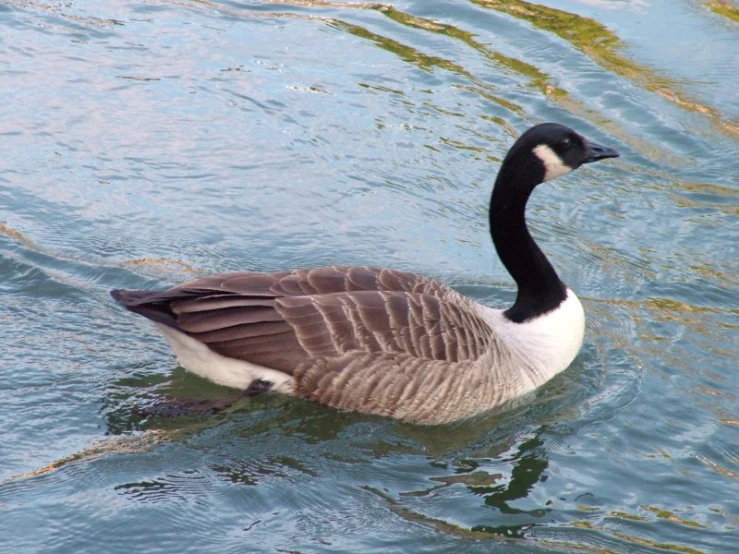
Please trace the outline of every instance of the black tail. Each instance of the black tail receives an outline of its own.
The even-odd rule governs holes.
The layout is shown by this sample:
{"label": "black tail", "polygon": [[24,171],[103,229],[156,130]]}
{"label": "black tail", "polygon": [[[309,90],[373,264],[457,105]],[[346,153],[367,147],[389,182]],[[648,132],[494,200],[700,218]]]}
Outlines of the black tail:
{"label": "black tail", "polygon": [[175,315],[170,306],[170,302],[173,298],[169,291],[154,291],[132,290],[115,289],[110,291],[111,296],[121,305],[130,311],[143,316],[155,322],[163,324],[174,329],[178,329]]}

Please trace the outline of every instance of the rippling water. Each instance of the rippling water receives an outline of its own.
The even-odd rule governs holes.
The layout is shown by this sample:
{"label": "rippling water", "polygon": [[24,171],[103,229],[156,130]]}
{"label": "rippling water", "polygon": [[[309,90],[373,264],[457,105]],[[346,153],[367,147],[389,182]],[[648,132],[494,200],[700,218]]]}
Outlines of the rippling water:
{"label": "rippling water", "polygon": [[[0,6],[0,415],[0,552],[672,552],[736,552],[739,517],[738,395],[739,219],[739,7],[730,0],[399,1],[394,3],[173,1],[117,2],[11,0]],[[511,280],[494,255],[487,232],[486,203],[500,159],[521,129],[543,120],[556,120],[622,152],[622,159],[587,168],[537,190],[530,205],[530,225],[563,278],[582,297],[589,321],[585,345],[574,365],[521,405],[465,423],[429,429],[270,396],[242,400],[216,415],[146,415],[165,398],[228,400],[231,393],[183,372],[151,326],[114,306],[107,289],[157,287],[215,271],[281,269],[334,263],[387,265],[436,276],[488,305],[505,305],[514,295]]]}

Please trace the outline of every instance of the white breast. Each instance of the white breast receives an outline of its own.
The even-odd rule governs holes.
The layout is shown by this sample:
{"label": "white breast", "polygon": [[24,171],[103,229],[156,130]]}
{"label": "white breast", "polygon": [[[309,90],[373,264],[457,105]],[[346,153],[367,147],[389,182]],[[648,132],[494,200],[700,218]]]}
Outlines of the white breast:
{"label": "white breast", "polygon": [[567,368],[578,354],[583,342],[585,324],[584,311],[578,298],[571,290],[567,289],[567,298],[554,310],[524,323],[514,323],[503,315],[503,311],[482,307],[482,315],[499,336],[511,353],[513,367],[508,369],[516,373],[521,382],[519,395],[532,390]]}

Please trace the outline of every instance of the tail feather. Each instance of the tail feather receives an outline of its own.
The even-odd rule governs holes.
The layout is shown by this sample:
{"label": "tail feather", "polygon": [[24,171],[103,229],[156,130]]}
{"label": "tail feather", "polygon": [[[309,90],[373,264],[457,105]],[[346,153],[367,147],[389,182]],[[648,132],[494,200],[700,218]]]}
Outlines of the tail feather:
{"label": "tail feather", "polygon": [[151,291],[133,290],[115,289],[110,291],[111,296],[121,305],[128,310],[143,316],[155,322],[160,323],[172,328],[177,329],[176,316],[170,307],[169,303],[172,298],[166,291]]}

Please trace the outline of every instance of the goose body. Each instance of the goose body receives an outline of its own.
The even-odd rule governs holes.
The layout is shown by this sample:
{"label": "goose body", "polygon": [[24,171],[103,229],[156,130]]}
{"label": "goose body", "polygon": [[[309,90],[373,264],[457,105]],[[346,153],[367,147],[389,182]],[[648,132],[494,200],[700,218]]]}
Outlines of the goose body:
{"label": "goose body", "polygon": [[440,424],[471,417],[537,388],[570,365],[581,347],[584,331],[584,311],[575,294],[564,285],[527,230],[524,214],[527,199],[535,186],[589,162],[618,155],[614,150],[591,143],[567,127],[550,123],[532,127],[518,139],[502,163],[493,192],[490,209],[491,234],[499,256],[519,287],[516,303],[505,311],[482,306],[434,279],[392,269],[340,266],[295,270],[269,274],[244,272],[222,274],[190,281],[166,291],[111,291],[112,296],[124,307],[153,321],[168,341],[183,368],[219,384],[255,393],[271,391],[307,398],[341,409],[371,413],[424,424]]}

